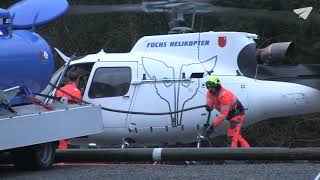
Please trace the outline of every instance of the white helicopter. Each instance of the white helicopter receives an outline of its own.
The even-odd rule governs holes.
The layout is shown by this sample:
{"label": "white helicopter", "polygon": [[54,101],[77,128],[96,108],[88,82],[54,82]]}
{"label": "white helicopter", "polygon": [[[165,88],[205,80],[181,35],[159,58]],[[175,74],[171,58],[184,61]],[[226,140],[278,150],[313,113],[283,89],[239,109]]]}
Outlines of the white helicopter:
{"label": "white helicopter", "polygon": [[[245,108],[246,120],[244,125],[247,126],[269,118],[281,117],[319,112],[320,90],[319,81],[320,65],[273,66],[273,62],[279,62],[286,56],[287,50],[293,48],[293,44],[289,42],[273,44],[263,49],[258,49],[255,40],[259,37],[254,34],[239,32],[202,32],[200,33],[191,33],[149,36],[141,38],[135,45],[129,53],[107,53],[103,51],[80,58],[71,61],[67,71],[76,71],[79,75],[79,87],[83,93],[83,100],[95,104],[108,108],[134,112],[174,112],[196,106],[204,105],[206,93],[205,81],[210,74],[218,76],[223,86],[235,93]],[[86,145],[91,142],[102,147],[118,147],[130,144],[130,147],[138,146],[161,146],[192,143],[197,141],[202,134],[203,130],[207,123],[208,112],[203,108],[190,111],[161,115],[140,115],[128,113],[120,113],[108,111],[103,111],[104,133],[72,140],[73,145]],[[226,134],[227,121],[215,130],[215,135]],[[210,125],[219,112],[213,110],[210,119]],[[60,53],[67,63],[68,58]],[[63,76],[62,85],[65,80]]]}
{"label": "white helicopter", "polygon": [[[271,52],[268,56],[273,61],[277,60],[278,47],[286,46],[281,50],[284,55],[290,43],[274,44],[263,50],[256,49],[255,40],[258,35],[238,32],[204,32],[198,33],[152,36],[141,38],[136,44],[130,53],[109,54],[102,51],[96,54],[89,55],[71,62],[69,69],[77,71],[80,77],[79,88],[83,90],[83,100],[95,104],[100,104],[104,107],[128,111],[141,112],[171,112],[205,104],[206,91],[205,82],[210,73],[219,77],[223,86],[235,93],[246,109],[246,118],[245,126],[270,118],[319,112],[320,90],[318,79],[314,78],[320,67],[315,65],[302,65],[287,67],[276,67],[266,64],[258,64],[262,59],[257,58],[257,51],[262,57],[265,51]],[[119,146],[128,142],[134,146],[170,145],[195,142],[206,123],[208,114],[204,108],[190,111],[165,115],[140,115],[103,111],[103,117],[105,133],[71,141],[76,144],[93,142],[100,146]],[[222,127],[216,129],[215,136],[225,133],[227,122]],[[211,122],[218,115],[218,111],[213,111]]]}

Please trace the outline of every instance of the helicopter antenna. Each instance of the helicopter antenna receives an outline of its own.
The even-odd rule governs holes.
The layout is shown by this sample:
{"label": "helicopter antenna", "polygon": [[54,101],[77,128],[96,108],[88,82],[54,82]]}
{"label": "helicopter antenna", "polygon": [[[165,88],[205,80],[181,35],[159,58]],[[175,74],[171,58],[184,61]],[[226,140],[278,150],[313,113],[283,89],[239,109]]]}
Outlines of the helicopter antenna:
{"label": "helicopter antenna", "polygon": [[35,31],[35,24],[38,17],[39,12],[37,12],[34,18],[33,24],[32,27],[32,31]]}

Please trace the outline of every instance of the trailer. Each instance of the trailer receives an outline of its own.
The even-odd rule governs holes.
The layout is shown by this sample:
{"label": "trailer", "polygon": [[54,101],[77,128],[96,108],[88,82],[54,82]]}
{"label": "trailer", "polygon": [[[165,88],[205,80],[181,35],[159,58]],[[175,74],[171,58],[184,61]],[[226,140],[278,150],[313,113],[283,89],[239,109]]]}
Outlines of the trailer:
{"label": "trailer", "polygon": [[0,153],[9,152],[13,157],[16,168],[31,170],[45,169],[51,166],[54,161],[56,149],[59,140],[68,139],[85,136],[101,133],[103,130],[103,124],[101,116],[101,110],[100,106],[92,105],[69,105],[58,103],[50,104],[51,110],[33,104],[14,107],[16,114],[11,113],[5,110],[0,110]]}

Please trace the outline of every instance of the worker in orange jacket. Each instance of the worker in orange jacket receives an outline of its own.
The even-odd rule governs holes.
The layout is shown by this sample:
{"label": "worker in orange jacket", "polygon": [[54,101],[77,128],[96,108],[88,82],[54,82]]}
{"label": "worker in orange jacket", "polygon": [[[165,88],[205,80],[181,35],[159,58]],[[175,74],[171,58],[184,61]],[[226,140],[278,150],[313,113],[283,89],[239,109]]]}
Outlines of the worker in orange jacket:
{"label": "worker in orange jacket", "polygon": [[71,101],[72,102],[68,102],[68,104],[73,104],[76,102],[81,102],[82,97],[81,92],[78,88],[76,82],[78,77],[76,73],[71,71],[71,72],[68,73],[68,84],[67,84],[60,88],[60,90],[57,90],[56,95],[56,97],[64,97]]}
{"label": "worker in orange jacket", "polygon": [[219,80],[216,76],[210,76],[206,82],[207,91],[206,102],[206,110],[211,111],[214,109],[219,110],[220,114],[214,121],[212,125],[208,126],[206,132],[208,136],[213,132],[215,127],[219,126],[224,120],[229,120],[229,126],[227,134],[227,138],[228,142],[232,148],[238,148],[238,143],[245,148],[249,148],[250,146],[246,140],[242,137],[241,132],[241,128],[244,122],[245,118],[244,109],[241,103],[234,94],[230,91],[222,87]]}
{"label": "worker in orange jacket", "polygon": [[[75,102],[81,102],[82,97],[81,92],[78,88],[76,82],[78,77],[76,73],[71,71],[67,74],[68,76],[68,84],[67,84],[60,88],[60,90],[57,90],[56,95],[56,97],[64,97],[68,99],[69,100],[68,104],[75,104]],[[58,148],[61,149],[66,149],[68,148],[68,144],[70,144],[70,141],[68,140],[61,140],[60,139]]]}

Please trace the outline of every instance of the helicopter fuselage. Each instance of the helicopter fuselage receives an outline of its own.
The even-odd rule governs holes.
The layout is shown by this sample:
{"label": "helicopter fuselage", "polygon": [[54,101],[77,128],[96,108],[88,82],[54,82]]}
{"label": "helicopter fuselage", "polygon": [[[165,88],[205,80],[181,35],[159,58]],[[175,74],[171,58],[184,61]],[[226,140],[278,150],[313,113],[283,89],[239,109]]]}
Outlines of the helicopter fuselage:
{"label": "helicopter fuselage", "polygon": [[[256,56],[255,52],[246,51],[247,47],[255,44],[256,35],[247,33],[231,32],[207,32],[199,33],[153,36],[145,37],[139,40],[133,48],[130,53],[111,54],[103,52],[86,56],[71,63],[72,69],[78,69],[85,82],[80,85],[83,92],[83,99],[94,104],[100,104],[105,107],[127,111],[150,112],[171,112],[205,104],[206,89],[205,82],[209,74],[218,76],[223,86],[233,92],[244,105],[246,117],[245,126],[270,118],[281,117],[318,112],[320,109],[317,105],[320,99],[320,91],[315,86],[311,87],[306,83],[292,82],[285,80],[270,79],[266,80],[261,79],[258,72],[254,78],[247,76],[247,70],[242,63],[248,63],[251,59],[253,66],[258,66],[256,59],[252,60]],[[101,134],[73,140],[73,144],[95,143],[99,146],[120,146],[125,141],[131,141],[133,146],[156,146],[181,144],[195,142],[207,121],[208,113],[204,108],[185,112],[159,116],[141,115],[103,111],[103,116],[105,132]],[[224,122],[220,128],[216,128],[215,135],[225,134],[228,122]],[[210,118],[211,124],[219,112],[214,110]]]}

